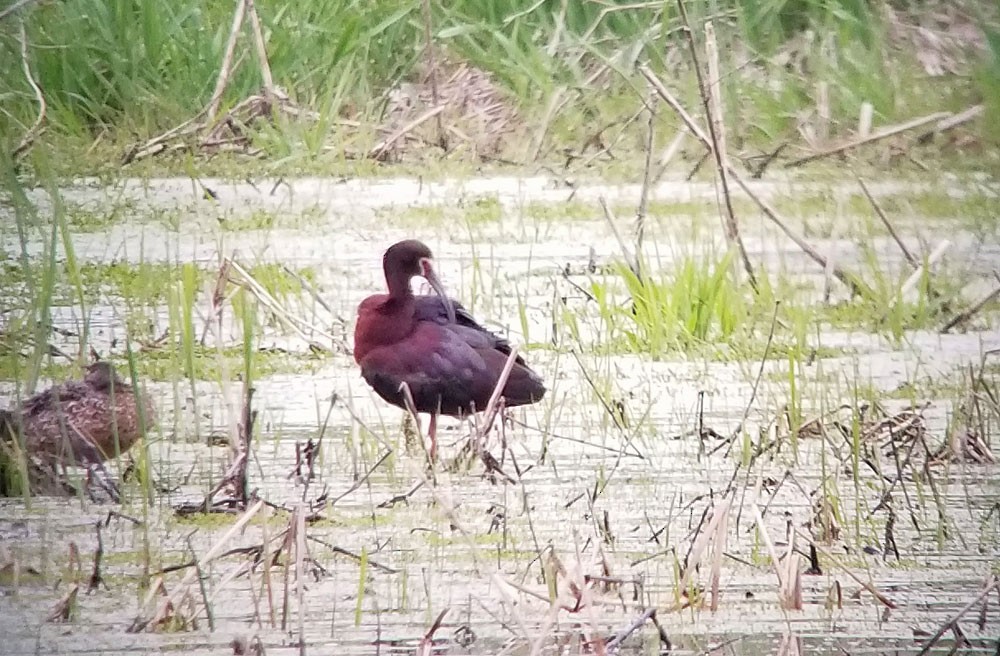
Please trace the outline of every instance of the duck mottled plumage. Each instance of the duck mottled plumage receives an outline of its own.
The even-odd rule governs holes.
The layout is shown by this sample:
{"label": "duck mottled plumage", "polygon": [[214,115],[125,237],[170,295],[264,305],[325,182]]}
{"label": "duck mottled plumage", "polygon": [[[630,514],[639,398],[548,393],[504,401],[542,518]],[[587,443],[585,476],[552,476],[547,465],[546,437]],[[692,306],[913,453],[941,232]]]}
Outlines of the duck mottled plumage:
{"label": "duck mottled plumage", "polygon": [[148,428],[156,419],[155,409],[148,395],[139,393],[119,377],[110,362],[100,361],[88,366],[83,380],[74,380],[55,385],[25,400],[19,409],[13,409],[0,416],[0,427],[6,422],[8,434],[22,434],[25,451],[31,456],[55,464],[97,464],[129,450],[143,434],[142,420]]}

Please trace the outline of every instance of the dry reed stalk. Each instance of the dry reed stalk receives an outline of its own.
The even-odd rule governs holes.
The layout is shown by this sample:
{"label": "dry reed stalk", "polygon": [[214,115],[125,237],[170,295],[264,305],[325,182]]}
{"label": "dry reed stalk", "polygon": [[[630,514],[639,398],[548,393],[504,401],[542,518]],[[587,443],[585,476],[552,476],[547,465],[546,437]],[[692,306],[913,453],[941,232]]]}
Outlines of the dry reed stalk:
{"label": "dry reed stalk", "polygon": [[887,216],[879,204],[870,192],[867,186],[862,178],[858,175],[857,179],[865,196],[893,239],[897,244],[907,261],[914,269],[918,268],[920,263],[908,249],[890,222]]}
{"label": "dry reed stalk", "polygon": [[418,643],[415,654],[417,656],[432,656],[434,649],[433,636],[440,628],[446,615],[449,611],[451,607],[447,607],[438,614],[435,620]]}
{"label": "dry reed stalk", "polygon": [[924,656],[937,642],[944,634],[947,630],[952,629],[957,626],[957,623],[969,610],[982,601],[995,589],[1000,588],[1000,578],[992,574],[978,595],[961,609],[948,621],[941,626],[938,630],[927,642],[916,656]]}
{"label": "dry reed stalk", "polygon": [[273,587],[271,577],[271,567],[274,560],[271,549],[272,540],[268,537],[268,521],[271,515],[271,510],[269,508],[265,510],[262,525],[262,531],[263,543],[261,553],[261,561],[263,565],[262,585],[266,588],[268,605],[268,614],[271,628],[276,628],[277,624]]}
{"label": "dry reed stalk", "polygon": [[806,535],[796,528],[795,531],[799,536],[809,542],[811,546],[815,548],[834,565],[842,570],[856,582],[871,593],[878,601],[889,609],[893,609],[898,608],[896,604],[882,593],[871,583],[863,580],[841,562],[827,550],[814,542]]}
{"label": "dry reed stalk", "polygon": [[[219,556],[225,544],[248,524],[264,505],[263,499],[259,499],[242,514],[234,523],[213,545],[200,559],[202,566],[207,564]],[[198,575],[196,569],[191,569],[185,576],[169,597],[170,602],[175,605],[187,594],[192,583]]]}
{"label": "dry reed stalk", "polygon": [[943,119],[939,122],[930,130],[917,137],[918,143],[926,143],[939,133],[947,131],[971,121],[983,114],[985,110],[985,105],[979,104]]}
{"label": "dry reed stalk", "polygon": [[[822,267],[830,266],[833,273],[839,280],[854,291],[869,299],[876,299],[875,293],[856,276],[847,272],[831,262],[801,237],[789,228],[785,220],[765,201],[750,188],[731,165],[727,171],[729,178],[736,182],[747,196],[754,201],[768,219],[777,226],[804,252]],[[694,135],[701,141],[710,154],[712,150],[712,141],[656,76],[648,66],[639,66],[639,71],[650,83],[660,96],[681,118]]]}
{"label": "dry reed stalk", "polygon": [[809,162],[845,152],[854,148],[871,143],[920,127],[929,123],[941,120],[953,116],[948,112],[937,112],[932,114],[921,117],[882,129],[864,137],[854,139],[833,147],[794,160],[784,165],[788,168],[796,167]]}
{"label": "dry reed stalk", "polygon": [[229,280],[234,284],[241,286],[252,294],[280,320],[295,332],[313,348],[325,351],[331,351],[330,347],[315,342],[310,336],[306,334],[306,330],[319,335],[333,343],[337,341],[336,337],[319,327],[305,320],[294,315],[289,311],[277,300],[243,267],[233,259],[227,258],[228,265],[236,275],[229,274]]}
{"label": "dry reed stalk", "polygon": [[214,318],[216,322],[217,338],[221,339],[223,332],[222,322],[223,316],[223,311],[226,301],[232,298],[233,293],[227,296],[225,292],[229,281],[230,259],[222,258],[213,288],[210,297],[210,309],[203,328],[200,343],[204,347],[209,328]]}
{"label": "dry reed stalk", "polygon": [[[736,247],[751,285],[756,291],[757,286],[755,274],[741,237],[738,224],[732,203],[728,179],[730,168],[725,150],[725,129],[718,75],[718,52],[711,20],[705,23],[706,39],[706,47],[709,57],[709,84],[704,81],[693,31],[690,25],[683,0],[677,0],[679,12],[690,49],[693,66],[709,129],[709,154],[714,156],[717,172],[722,190],[724,205],[726,211],[723,225],[727,239],[731,247]],[[713,92],[720,95],[713,101]],[[715,80],[710,72],[715,68]]]}
{"label": "dry reed stalk", "polygon": [[631,253],[620,233],[617,226],[617,218],[607,203],[605,198],[602,196],[598,199],[606,220],[620,246],[623,255],[630,269],[637,278],[641,279],[640,253]]}
{"label": "dry reed stalk", "polygon": [[869,102],[866,101],[862,103],[859,113],[858,129],[857,130],[859,137],[865,137],[869,136],[871,132],[872,122],[874,111],[874,106]]}
{"label": "dry reed stalk", "polygon": [[795,533],[789,520],[788,541],[783,564],[771,540],[763,521],[763,515],[755,502],[753,505],[758,533],[762,536],[772,560],[772,566],[778,580],[779,592],[779,598],[782,608],[786,610],[802,610],[802,588],[800,562],[800,556],[795,550]]}
{"label": "dry reed stalk", "polygon": [[783,607],[788,610],[802,610],[802,587],[800,563],[800,555],[794,550],[795,540],[795,532],[789,531],[788,544],[785,556],[785,573],[784,578],[785,586],[781,593]]}
{"label": "dry reed stalk", "polygon": [[[40,133],[46,117],[47,105],[43,92],[35,79],[30,66],[27,36],[23,20],[20,20],[19,27],[20,54],[23,72],[28,83],[31,87],[39,106],[38,113],[32,125],[22,137],[17,147],[12,151],[11,158],[15,162],[29,150]],[[18,3],[7,9],[4,13],[15,10]]]}
{"label": "dry reed stalk", "polygon": [[275,87],[269,61],[259,15],[254,4],[255,0],[245,0],[248,9],[247,13],[250,19],[255,48],[258,58],[258,63],[260,70],[265,96],[270,99],[275,95]]}
{"label": "dry reed stalk", "polygon": [[[967,321],[980,312],[984,307],[995,299],[1000,295],[1000,287],[997,287],[971,306],[970,308],[957,314],[942,327],[940,333],[946,333],[956,326]],[[994,270],[993,273],[995,278],[1000,282],[1000,271]]]}
{"label": "dry reed stalk", "polygon": [[655,132],[654,126],[655,117],[654,104],[647,101],[646,105],[648,114],[647,135],[645,146],[645,156],[643,178],[641,189],[640,201],[637,209],[634,234],[635,234],[634,263],[637,270],[637,275],[642,281],[642,258],[645,229],[645,222],[647,217],[649,192],[652,180],[653,147]]}
{"label": "dry reed stalk", "polygon": [[391,147],[399,140],[427,121],[432,118],[437,117],[447,108],[447,104],[440,104],[432,107],[419,115],[379,142],[368,151],[368,158],[382,161],[390,151]]}
{"label": "dry reed stalk", "polygon": [[305,505],[300,502],[297,507],[294,519],[295,523],[296,592],[297,600],[299,643],[299,656],[306,656],[306,647],[304,627],[306,610],[305,605],[303,576],[304,578],[304,563],[308,553],[306,543]]}
{"label": "dry reed stalk", "polygon": [[795,634],[789,633],[785,633],[782,637],[777,650],[777,656],[801,656],[802,652],[801,638]]}
{"label": "dry reed stalk", "polygon": [[[132,146],[123,157],[122,163],[127,164],[143,158],[170,151],[187,148],[182,144],[169,145],[170,141],[204,133],[198,145],[202,148],[216,148],[249,151],[249,142],[236,117],[242,113],[248,113],[251,120],[270,115],[272,107],[277,106],[292,115],[313,115],[295,107],[284,93],[274,84],[267,54],[261,22],[253,0],[238,0],[212,95],[208,103],[190,119],[143,143]],[[258,61],[259,70],[264,86],[262,95],[255,95],[243,100],[222,117],[218,117],[222,97],[231,80],[233,71],[240,62],[234,63],[236,45],[248,15],[250,20],[250,27]],[[229,128],[235,136],[231,138],[224,138],[220,135],[225,128]]]}
{"label": "dry reed stalk", "polygon": [[678,586],[681,595],[685,594],[693,571],[707,553],[710,546],[712,551],[712,562],[710,570],[710,586],[713,593],[712,610],[717,610],[719,599],[719,581],[721,573],[721,559],[724,552],[727,539],[728,519],[733,497],[729,496],[723,499],[713,510],[712,515],[707,524],[698,534],[693,543]]}
{"label": "dry reed stalk", "polygon": [[237,5],[234,13],[230,31],[225,48],[214,90],[208,104],[201,115],[196,115],[195,120],[206,114],[211,120],[217,114],[222,96],[227,86],[231,72],[236,46],[240,31],[244,21],[248,3],[244,0],[237,0]]}
{"label": "dry reed stalk", "polygon": [[[433,38],[431,0],[422,0],[422,8],[425,36],[425,54],[429,71],[432,99],[432,104],[436,107],[440,105],[438,86],[438,72],[435,57]],[[438,145],[447,152],[447,142],[440,112],[435,114],[438,140]]]}
{"label": "dry reed stalk", "polygon": [[503,392],[519,353],[519,345],[514,345],[511,349],[507,359],[492,393],[484,413],[484,420],[477,429],[477,435],[480,440],[484,439],[491,429],[501,406],[500,402]]}
{"label": "dry reed stalk", "polygon": [[900,288],[900,292],[897,298],[901,298],[913,290],[919,282],[924,274],[925,270],[929,270],[944,254],[950,248],[951,242],[946,239],[940,242],[927,258],[926,262],[922,263],[907,279]]}

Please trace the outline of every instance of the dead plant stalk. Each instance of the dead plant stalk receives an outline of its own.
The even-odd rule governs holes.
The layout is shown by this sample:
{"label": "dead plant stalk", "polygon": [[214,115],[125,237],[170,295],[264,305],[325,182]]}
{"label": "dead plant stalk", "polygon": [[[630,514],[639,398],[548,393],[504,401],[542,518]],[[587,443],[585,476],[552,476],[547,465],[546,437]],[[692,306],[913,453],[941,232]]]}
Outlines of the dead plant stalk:
{"label": "dead plant stalk", "polygon": [[738,223],[732,203],[728,179],[729,166],[725,149],[725,130],[719,76],[718,54],[713,27],[711,21],[705,22],[706,51],[708,55],[709,79],[708,85],[704,80],[693,31],[690,25],[683,0],[677,0],[680,15],[685,28],[685,32],[690,48],[692,61],[708,124],[710,139],[710,153],[714,156],[725,208],[724,228],[728,242],[738,249],[743,265],[751,285],[756,291],[757,283],[753,268],[740,235]]}
{"label": "dead plant stalk", "polygon": [[[830,267],[833,275],[855,292],[871,300],[877,300],[873,291],[856,276],[847,272],[817,251],[801,237],[791,230],[777,212],[765,201],[755,193],[732,166],[727,166],[727,172],[730,179],[736,182],[748,197],[757,204],[766,217],[781,229],[798,247],[823,268]],[[712,141],[656,76],[648,66],[639,66],[639,71],[650,83],[660,96],[681,118],[691,131],[711,153],[713,146]]]}

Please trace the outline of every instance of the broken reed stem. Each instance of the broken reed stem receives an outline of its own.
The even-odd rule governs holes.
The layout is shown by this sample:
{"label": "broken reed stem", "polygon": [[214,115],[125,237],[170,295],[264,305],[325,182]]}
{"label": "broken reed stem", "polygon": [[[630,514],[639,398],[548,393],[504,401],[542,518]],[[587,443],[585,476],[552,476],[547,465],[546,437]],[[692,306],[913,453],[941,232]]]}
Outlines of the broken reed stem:
{"label": "broken reed stem", "polygon": [[394,143],[431,118],[438,116],[448,107],[444,104],[439,104],[425,111],[381,141],[368,151],[368,157],[377,160],[381,160],[385,155]]}
{"label": "broken reed stem", "polygon": [[676,0],[690,49],[694,69],[708,124],[711,145],[710,152],[714,157],[723,195],[724,204],[726,212],[723,223],[727,239],[731,246],[737,247],[745,270],[752,288],[757,291],[757,284],[755,274],[739,232],[738,224],[732,204],[728,180],[729,165],[725,147],[725,133],[721,94],[719,86],[718,53],[711,21],[705,22],[706,40],[706,49],[709,55],[709,83],[706,85],[702,72],[693,31],[690,25],[683,0]]}
{"label": "broken reed stem", "polygon": [[926,262],[921,264],[907,279],[900,288],[900,292],[897,298],[901,298],[916,286],[924,274],[925,270],[928,270],[941,258],[951,245],[950,241],[945,239],[935,248],[927,258]]}
{"label": "broken reed stem", "polygon": [[304,631],[305,615],[304,586],[303,582],[304,572],[304,562],[306,555],[306,546],[305,535],[306,527],[305,522],[306,514],[304,505],[300,502],[296,510],[295,521],[296,582],[296,589],[298,612],[299,656],[306,656],[306,643]]}
{"label": "broken reed stem", "polygon": [[[430,0],[422,0],[422,8],[425,36],[425,53],[429,70],[429,79],[431,87],[432,103],[435,107],[440,105],[434,44],[433,43],[432,12]],[[447,150],[447,140],[440,111],[435,115],[438,140],[438,144],[442,149]]]}
{"label": "broken reed stem", "polygon": [[514,345],[511,349],[510,353],[487,405],[485,412],[485,419],[479,434],[480,438],[485,437],[489,432],[495,420],[496,415],[499,410],[499,402],[513,367],[516,362],[520,346]]}
{"label": "broken reed stem", "polygon": [[[26,80],[32,89],[39,106],[38,113],[34,122],[12,153],[12,159],[16,162],[22,155],[28,151],[41,131],[41,127],[46,117],[47,105],[44,95],[33,74],[30,65],[27,34],[24,25],[24,21],[20,20],[19,25],[20,57]],[[13,11],[16,6],[7,10]]]}
{"label": "broken reed stem", "polygon": [[[967,321],[1000,295],[1000,287],[997,287],[968,309],[956,315],[941,328],[940,333],[946,333],[956,326]],[[995,278],[1000,282],[1000,271],[993,272]]]}
{"label": "broken reed stem", "polygon": [[635,258],[634,263],[637,275],[642,281],[642,258],[645,225],[648,209],[648,202],[652,168],[654,136],[655,104],[654,99],[650,98],[646,103],[648,115],[647,136],[645,147],[645,158],[643,179],[640,200],[636,215],[635,234]]}
{"label": "broken reed stem", "polygon": [[238,0],[226,46],[213,93],[208,104],[201,114],[192,120],[196,120],[201,115],[207,115],[209,120],[213,120],[218,111],[222,96],[228,84],[231,72],[236,45],[240,30],[243,24],[247,7],[247,0]]}
{"label": "broken reed stem", "polygon": [[[701,561],[702,556],[709,543],[712,542],[713,549],[721,555],[725,548],[726,535],[722,532],[728,524],[728,517],[732,502],[732,497],[727,497],[714,508],[712,516],[708,523],[699,533],[691,547],[678,588],[683,593],[687,588],[691,574],[696,568],[696,564]],[[716,576],[720,573],[715,570],[716,563],[713,557],[712,576],[712,585],[713,591],[717,596],[718,592]],[[717,605],[713,599],[713,606]],[[718,562],[721,563],[721,556]]]}
{"label": "broken reed stem", "polygon": [[264,89],[264,93],[268,100],[272,100],[274,96],[274,85],[272,73],[270,67],[260,19],[253,0],[244,0],[248,11],[256,49],[258,57],[258,61]]}
{"label": "broken reed stem", "polygon": [[[225,544],[251,521],[264,505],[264,499],[259,499],[242,514],[236,521],[216,542],[202,557],[200,561],[203,567],[220,555]],[[175,590],[173,594],[169,595],[168,603],[176,608],[197,575],[197,569],[190,569]]]}
{"label": "broken reed stem", "polygon": [[214,617],[205,584],[207,577],[202,569],[195,550],[191,542],[191,536],[188,535],[186,541],[190,553],[192,558],[197,576],[200,592],[205,610],[206,616],[210,631],[214,632],[215,628],[215,624]]}
{"label": "broken reed stem", "polygon": [[840,562],[836,557],[823,547],[817,544],[807,535],[797,528],[794,528],[796,533],[818,551],[832,563],[843,571],[856,582],[867,590],[881,603],[888,608],[892,609],[896,609],[897,605],[882,593],[871,583],[863,580],[847,567]]}
{"label": "broken reed stem", "polygon": [[870,192],[867,186],[862,178],[858,175],[857,179],[862,190],[867,199],[889,233],[899,247],[905,258],[914,269],[918,268],[920,263],[908,249],[893,227],[884,211]]}
{"label": "broken reed stem", "polygon": [[755,515],[756,523],[759,533],[764,542],[772,561],[773,569],[778,580],[778,585],[780,590],[785,590],[786,586],[785,578],[779,564],[780,560],[775,547],[764,523],[763,517],[759,507],[755,501],[752,505]]}
{"label": "broken reed stem", "polygon": [[963,111],[945,118],[936,124],[932,129],[921,134],[917,139],[918,143],[925,143],[931,140],[936,135],[964,124],[976,118],[985,111],[985,104],[977,104]]}
{"label": "broken reed stem", "polygon": [[[878,300],[873,291],[858,278],[842,269],[817,251],[801,237],[791,230],[777,212],[765,201],[753,192],[732,166],[727,166],[728,177],[736,182],[748,197],[760,208],[764,215],[782,230],[798,247],[823,268],[830,267],[833,275],[855,292],[870,300]],[[640,73],[648,80],[662,100],[673,108],[692,132],[711,153],[712,142],[702,129],[665,87],[648,66],[639,66]]]}
{"label": "broken reed stem", "polygon": [[954,627],[960,618],[973,607],[987,597],[992,591],[1000,586],[1000,579],[993,575],[993,582],[982,589],[979,595],[956,613],[949,621],[942,625],[939,629],[928,641],[916,656],[924,656],[943,635],[948,629]]}
{"label": "broken reed stem", "polygon": [[855,139],[792,161],[785,164],[786,168],[796,167],[811,161],[838,154],[856,147],[884,139],[932,122],[951,117],[951,112],[937,112],[932,114],[886,128],[859,139]]}
{"label": "broken reed stem", "polygon": [[622,250],[623,256],[628,264],[630,269],[637,278],[641,281],[641,269],[639,263],[639,253],[632,254],[626,245],[617,227],[617,218],[609,207],[605,198],[602,196],[598,199],[605,217]]}
{"label": "broken reed stem", "polygon": [[332,334],[313,324],[292,314],[276,299],[243,267],[233,259],[227,258],[228,267],[232,269],[238,276],[229,275],[229,281],[248,290],[280,320],[312,346],[324,350],[330,350],[330,348],[316,342],[305,332],[307,330],[329,340],[331,344],[337,342],[337,338]]}

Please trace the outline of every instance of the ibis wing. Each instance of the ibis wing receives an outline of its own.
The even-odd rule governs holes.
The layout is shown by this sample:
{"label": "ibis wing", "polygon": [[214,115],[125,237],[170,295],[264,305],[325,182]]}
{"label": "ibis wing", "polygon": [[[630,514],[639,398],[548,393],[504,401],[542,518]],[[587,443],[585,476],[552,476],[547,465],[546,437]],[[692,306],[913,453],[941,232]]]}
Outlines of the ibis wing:
{"label": "ibis wing", "polygon": [[490,372],[481,354],[456,331],[434,322],[425,321],[420,323],[408,339],[392,346],[372,350],[361,364],[362,376],[383,399],[400,407],[406,408],[402,386],[406,383],[418,412],[437,412],[454,415],[467,413],[479,394],[480,389],[490,381]]}
{"label": "ibis wing", "polygon": [[[383,399],[400,407],[406,408],[402,385],[406,383],[418,412],[438,412],[449,415],[460,415],[485,408],[506,363],[508,354],[497,348],[497,337],[489,332],[466,325],[423,321],[405,341],[389,347],[373,350],[362,363],[362,375]],[[540,378],[522,362],[514,366],[504,390],[509,405],[519,405],[540,400],[545,390]]]}
{"label": "ibis wing", "polygon": [[[506,355],[510,355],[511,349],[510,343],[504,338],[492,332],[479,323],[457,300],[449,299],[455,311],[457,323],[452,325],[449,321],[446,309],[442,298],[435,295],[424,295],[415,297],[415,317],[417,321],[430,321],[445,326],[463,336],[476,348],[492,348]],[[519,355],[516,361],[522,365],[526,364]]]}

